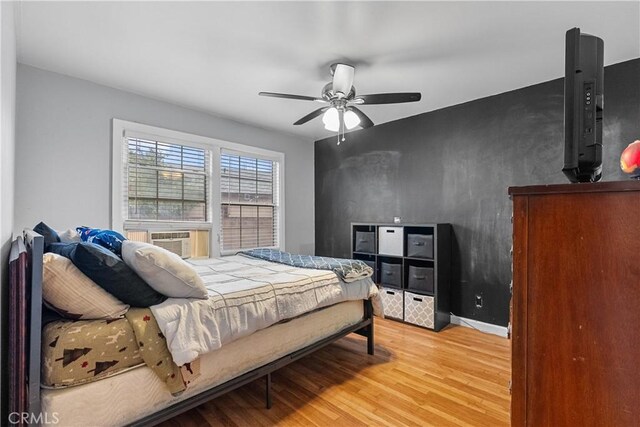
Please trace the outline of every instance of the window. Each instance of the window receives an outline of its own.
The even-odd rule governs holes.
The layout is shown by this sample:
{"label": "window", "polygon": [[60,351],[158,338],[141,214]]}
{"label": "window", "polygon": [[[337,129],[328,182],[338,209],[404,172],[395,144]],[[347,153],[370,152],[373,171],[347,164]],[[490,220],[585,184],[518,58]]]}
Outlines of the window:
{"label": "window", "polygon": [[279,169],[279,163],[273,160],[257,158],[247,155],[222,151],[220,158],[221,225],[221,248],[223,252],[260,247],[278,247]]}
{"label": "window", "polygon": [[139,138],[127,137],[127,188],[128,220],[155,221],[205,222],[209,220],[209,202],[208,191],[210,172],[209,152],[203,149]]}
{"label": "window", "polygon": [[241,249],[264,247],[284,248],[284,201],[282,187],[283,183],[284,155],[270,150],[114,119],[113,123],[112,228],[122,232],[130,239],[152,243],[166,248],[185,258],[216,256],[231,254]]}

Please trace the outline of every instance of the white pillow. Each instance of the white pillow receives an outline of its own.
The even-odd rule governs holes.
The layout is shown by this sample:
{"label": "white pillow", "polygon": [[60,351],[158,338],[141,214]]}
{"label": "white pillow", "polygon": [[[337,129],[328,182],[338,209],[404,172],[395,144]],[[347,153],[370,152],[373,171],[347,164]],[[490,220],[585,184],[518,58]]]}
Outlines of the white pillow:
{"label": "white pillow", "polygon": [[133,270],[152,288],[158,292],[169,297],[180,298],[197,298],[204,299],[208,298],[208,292],[201,278],[191,266],[177,255],[163,248],[147,243],[125,240],[122,244],[122,257],[125,263]]}
{"label": "white pillow", "polygon": [[69,243],[80,242],[81,240],[80,234],[75,229],[71,228],[67,230],[62,232],[58,232],[58,235],[62,243]]}
{"label": "white pillow", "polygon": [[43,257],[43,298],[49,306],[63,316],[75,320],[84,319],[114,319],[122,317],[129,307],[96,284],[79,270],[68,258],[52,253],[45,253]]}

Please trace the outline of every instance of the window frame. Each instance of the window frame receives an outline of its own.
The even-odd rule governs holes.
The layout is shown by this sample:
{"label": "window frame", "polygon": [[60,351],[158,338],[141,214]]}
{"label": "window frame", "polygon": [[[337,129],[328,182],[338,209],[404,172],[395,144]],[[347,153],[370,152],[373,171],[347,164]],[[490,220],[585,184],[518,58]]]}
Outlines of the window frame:
{"label": "window frame", "polygon": [[[277,206],[278,211],[277,248],[285,251],[285,154],[279,152],[247,145],[129,121],[113,118],[112,123],[112,144],[111,217],[111,228],[122,232],[128,229],[167,230],[182,230],[186,228],[206,229],[210,231],[210,256],[217,257],[234,253],[236,250],[221,252],[221,212],[222,206],[220,182],[221,158],[221,150],[278,162],[278,192],[279,198]],[[209,193],[211,220],[206,222],[160,221],[128,220],[124,208],[124,174],[126,167],[123,161],[123,153],[126,137],[135,137],[205,149],[211,151],[210,162]]]}

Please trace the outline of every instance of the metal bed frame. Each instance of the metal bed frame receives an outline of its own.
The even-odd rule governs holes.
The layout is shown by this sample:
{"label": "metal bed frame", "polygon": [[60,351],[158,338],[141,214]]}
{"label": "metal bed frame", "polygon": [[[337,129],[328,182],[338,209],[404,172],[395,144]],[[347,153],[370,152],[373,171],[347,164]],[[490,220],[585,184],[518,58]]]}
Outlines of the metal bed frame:
{"label": "metal bed frame", "polygon": [[[265,399],[266,407],[270,408],[272,404],[271,393],[271,373],[320,349],[351,333],[358,334],[367,337],[367,354],[374,355],[374,333],[373,310],[371,300],[364,300],[364,316],[361,321],[315,343],[261,366],[221,384],[144,417],[130,424],[132,426],[149,426],[157,424],[253,381],[264,377],[266,382]],[[41,419],[40,388],[42,308],[42,283],[44,238],[31,230],[25,230],[22,238],[18,236],[18,244],[23,238],[27,253],[27,288],[26,293],[29,312],[26,317],[28,339],[26,352],[27,368],[27,377],[20,386],[26,387],[28,411],[36,419]],[[10,329],[16,325],[9,325]]]}

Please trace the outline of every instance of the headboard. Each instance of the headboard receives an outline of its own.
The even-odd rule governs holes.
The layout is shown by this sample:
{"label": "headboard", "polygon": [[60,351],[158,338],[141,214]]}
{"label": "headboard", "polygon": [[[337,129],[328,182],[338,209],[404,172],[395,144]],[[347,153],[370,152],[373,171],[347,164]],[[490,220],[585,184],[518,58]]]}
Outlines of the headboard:
{"label": "headboard", "polygon": [[42,289],[44,238],[40,235],[31,230],[25,230],[23,236],[19,236],[12,244],[10,253],[9,272],[10,279],[9,298],[9,405],[8,412],[29,413],[30,417],[40,417],[40,374],[42,306]]}

